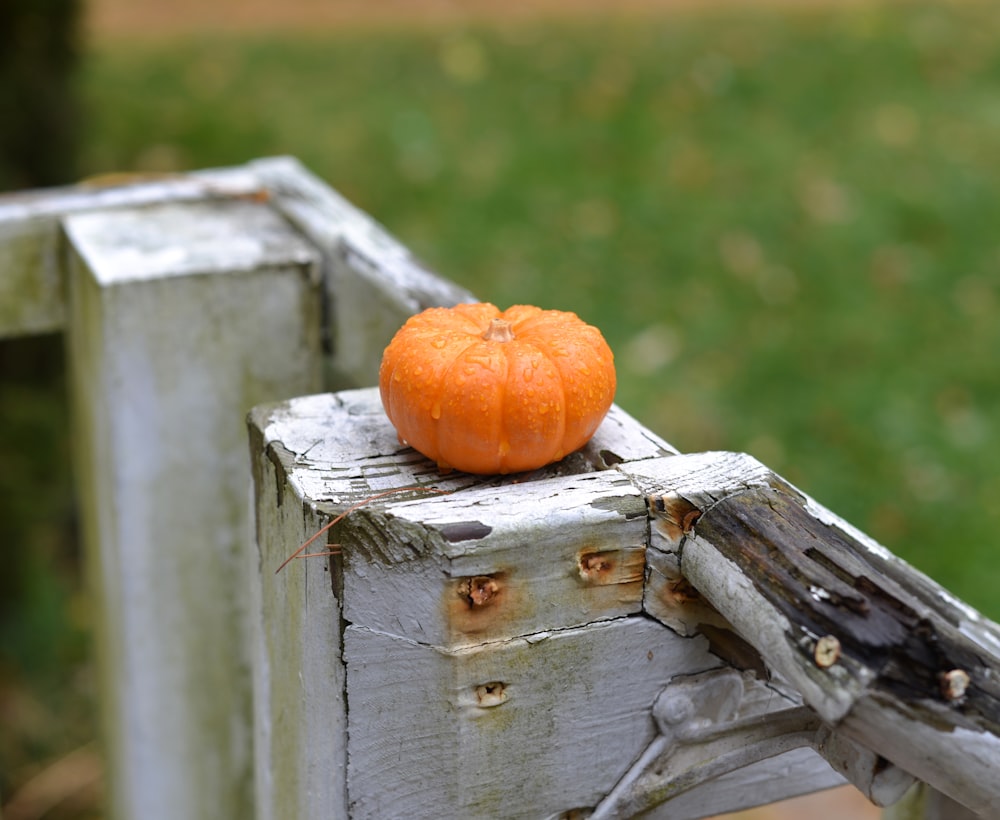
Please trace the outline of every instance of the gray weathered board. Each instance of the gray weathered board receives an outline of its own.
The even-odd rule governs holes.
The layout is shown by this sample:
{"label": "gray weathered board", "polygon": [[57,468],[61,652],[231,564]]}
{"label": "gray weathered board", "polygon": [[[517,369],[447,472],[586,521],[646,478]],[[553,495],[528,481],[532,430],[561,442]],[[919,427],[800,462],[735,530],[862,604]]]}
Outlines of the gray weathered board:
{"label": "gray weathered board", "polygon": [[407,316],[425,307],[471,299],[467,291],[428,272],[372,218],[358,210],[292,158],[254,160],[242,166],[171,175],[114,175],[65,188],[0,195],[0,337],[64,330],[66,336],[80,520],[93,603],[108,780],[105,799],[112,817],[242,819],[252,812],[250,652],[246,627],[249,508],[244,416],[255,404],[316,391],[373,383],[383,347]]}
{"label": "gray weathered board", "polygon": [[[728,670],[704,634],[669,628],[644,606],[649,527],[645,494],[624,468],[683,457],[616,407],[584,450],[536,473],[500,478],[438,473],[433,464],[399,443],[374,389],[310,396],[256,409],[249,420],[256,485],[258,570],[252,610],[258,613],[254,672],[258,817],[446,818],[547,817],[596,808],[658,737],[651,706],[671,680]],[[674,796],[664,817],[697,817],[771,801],[845,782],[807,743]],[[742,719],[800,705],[794,689],[744,672],[736,711]],[[323,523],[372,495],[400,488],[433,488],[449,495],[416,489],[385,497],[349,514],[329,534],[338,556],[303,558],[275,571]]]}
{"label": "gray weathered board", "polygon": [[236,817],[251,812],[250,654],[246,634],[247,540],[245,439],[238,420],[253,403],[293,391],[316,390],[321,384],[318,253],[271,209],[257,202],[234,199],[223,202],[160,203],[139,209],[79,213],[66,219],[69,365],[82,528],[95,607],[94,623],[100,660],[109,809],[117,817]]}
{"label": "gray weathered board", "polygon": [[[620,466],[651,499],[654,524],[651,531],[652,572],[648,589],[649,611],[686,631],[706,632],[704,624],[730,623],[773,672],[787,681],[826,725],[837,727],[838,736],[871,751],[984,817],[1000,817],[1000,627],[744,453],[705,453]],[[747,663],[735,653],[730,660],[739,667]],[[711,614],[705,618],[705,602],[711,603]]]}

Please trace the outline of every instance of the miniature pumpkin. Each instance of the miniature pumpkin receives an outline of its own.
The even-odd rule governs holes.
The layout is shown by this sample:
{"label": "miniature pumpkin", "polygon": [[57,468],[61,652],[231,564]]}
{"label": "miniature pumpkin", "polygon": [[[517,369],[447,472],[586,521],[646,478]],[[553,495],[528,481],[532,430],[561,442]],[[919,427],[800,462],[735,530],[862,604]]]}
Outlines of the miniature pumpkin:
{"label": "miniature pumpkin", "polygon": [[401,440],[436,462],[441,470],[456,469],[482,474],[519,472],[544,466],[583,446],[589,440],[613,403],[616,381],[612,353],[600,332],[571,313],[519,305],[502,312],[492,304],[482,303],[430,309],[408,319],[384,351],[379,377],[382,403]]}

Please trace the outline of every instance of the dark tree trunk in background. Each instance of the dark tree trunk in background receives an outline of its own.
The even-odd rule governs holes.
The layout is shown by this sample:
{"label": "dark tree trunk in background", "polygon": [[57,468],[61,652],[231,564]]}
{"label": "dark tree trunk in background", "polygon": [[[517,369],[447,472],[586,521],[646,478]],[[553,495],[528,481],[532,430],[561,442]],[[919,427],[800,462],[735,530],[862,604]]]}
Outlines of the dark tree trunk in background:
{"label": "dark tree trunk in background", "polygon": [[[79,584],[68,453],[68,424],[64,384],[63,337],[52,335],[0,340],[0,550],[4,556],[0,577],[0,684],[4,668],[23,666],[22,674],[34,682],[42,666],[51,671],[75,652],[78,630],[65,625],[67,592]],[[79,113],[74,75],[80,56],[78,35],[82,0],[0,0],[0,191],[12,191],[70,183],[76,178]],[[11,785],[0,774],[0,792]]]}
{"label": "dark tree trunk in background", "polygon": [[73,74],[79,58],[79,28],[81,0],[0,0],[0,190],[12,190],[62,184],[72,181],[76,173],[76,156],[79,111]]}

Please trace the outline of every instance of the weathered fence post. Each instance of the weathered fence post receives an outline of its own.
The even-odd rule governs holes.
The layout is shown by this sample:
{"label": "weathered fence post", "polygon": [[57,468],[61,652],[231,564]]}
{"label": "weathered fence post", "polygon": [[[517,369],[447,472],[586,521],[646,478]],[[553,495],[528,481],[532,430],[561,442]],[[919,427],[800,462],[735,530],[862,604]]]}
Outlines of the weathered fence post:
{"label": "weathered fence post", "polygon": [[[311,559],[274,574],[284,558],[331,517],[370,496],[429,481],[438,489],[453,489],[477,483],[473,477],[457,473],[443,480],[418,457],[404,455],[371,389],[303,399],[255,410],[251,417],[251,449],[256,485],[259,562],[255,670],[256,750],[258,762],[258,818],[348,816],[346,671],[342,657],[342,609],[326,559]],[[408,704],[400,703],[399,719],[404,719],[429,696],[422,681]],[[420,621],[424,611],[406,614],[409,620]],[[652,451],[661,452],[656,442],[647,443]],[[367,775],[379,776],[375,767]],[[424,599],[424,609],[434,602]]]}
{"label": "weathered fence post", "polygon": [[[491,817],[694,818],[759,804],[849,781],[878,805],[893,805],[919,779],[933,789],[915,807],[921,820],[941,820],[965,809],[990,818],[1000,810],[1000,629],[748,456],[729,453],[678,454],[616,407],[585,449],[557,464],[526,475],[493,478],[438,472],[434,465],[399,443],[373,388],[305,398],[256,409],[251,417],[259,557],[255,710],[257,719],[258,817]],[[346,511],[315,556],[278,568],[314,531]]]}
{"label": "weathered fence post", "polygon": [[[547,817],[596,807],[658,735],[649,709],[669,682],[722,669],[706,635],[673,632],[646,614],[643,601],[648,535],[646,500],[624,473],[612,468],[669,455],[673,449],[615,407],[585,450],[533,474],[491,480],[460,473],[440,475],[432,464],[399,443],[373,388],[311,397],[259,408],[251,416],[251,448],[256,486],[259,598],[255,667],[259,817]],[[844,782],[811,748],[772,746],[745,770],[725,772],[712,784],[676,798],[673,817],[693,817],[771,801]],[[793,691],[741,677],[735,710],[744,718],[798,705]],[[274,572],[322,524],[368,497],[404,488],[348,515],[330,534],[337,556],[303,559]]]}
{"label": "weathered fence post", "polygon": [[244,632],[247,619],[244,504],[247,472],[239,453],[239,416],[256,400],[297,390],[311,392],[321,385],[318,254],[265,204],[234,201],[150,206],[138,211],[96,212],[68,217],[65,227],[70,246],[68,338],[84,530],[99,613],[98,639],[108,720],[107,731],[114,814],[123,817],[237,817],[252,812],[252,736],[248,730],[250,658]]}
{"label": "weathered fence post", "polygon": [[89,569],[94,584],[112,814],[121,817],[243,818],[252,813],[253,785],[247,544],[249,540],[248,471],[243,421],[253,404],[366,380],[371,357],[406,315],[427,306],[467,298],[466,292],[427,273],[375,223],[290,159],[278,158],[235,168],[152,179],[112,177],[65,189],[0,197],[0,335],[67,330],[82,519]]}

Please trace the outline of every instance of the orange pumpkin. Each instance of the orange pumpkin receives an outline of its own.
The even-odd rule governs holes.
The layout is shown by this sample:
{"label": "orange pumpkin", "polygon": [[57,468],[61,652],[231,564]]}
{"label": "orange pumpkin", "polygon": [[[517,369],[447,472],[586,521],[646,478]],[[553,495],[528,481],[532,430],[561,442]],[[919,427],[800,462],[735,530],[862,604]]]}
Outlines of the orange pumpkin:
{"label": "orange pumpkin", "polygon": [[408,319],[384,351],[379,377],[382,403],[401,440],[433,460],[442,470],[455,469],[482,474],[519,472],[544,466],[583,446],[589,440],[611,406],[617,384],[612,353],[600,332],[571,313],[519,305],[502,312],[492,304],[482,303],[430,309]]}

